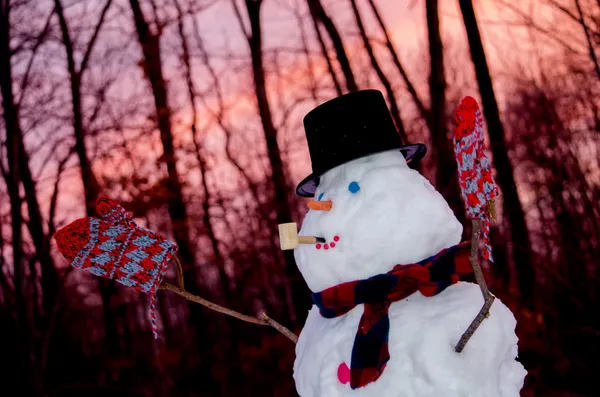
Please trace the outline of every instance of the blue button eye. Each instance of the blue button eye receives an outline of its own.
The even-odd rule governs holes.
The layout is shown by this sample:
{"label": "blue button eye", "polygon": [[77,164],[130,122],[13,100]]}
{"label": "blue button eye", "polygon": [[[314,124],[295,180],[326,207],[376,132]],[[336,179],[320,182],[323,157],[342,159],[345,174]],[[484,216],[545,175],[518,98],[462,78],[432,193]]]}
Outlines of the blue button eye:
{"label": "blue button eye", "polygon": [[354,181],[348,185],[348,189],[352,194],[357,193],[360,189],[360,187],[358,183]]}
{"label": "blue button eye", "polygon": [[324,194],[325,193],[321,193],[318,197],[317,201],[320,201],[322,198]]}

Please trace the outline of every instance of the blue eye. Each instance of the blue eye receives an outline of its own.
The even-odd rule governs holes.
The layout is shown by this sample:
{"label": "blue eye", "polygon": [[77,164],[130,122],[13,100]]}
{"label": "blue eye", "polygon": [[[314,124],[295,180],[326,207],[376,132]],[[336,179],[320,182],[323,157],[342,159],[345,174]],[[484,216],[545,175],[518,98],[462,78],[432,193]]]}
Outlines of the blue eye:
{"label": "blue eye", "polygon": [[322,198],[324,194],[325,193],[321,193],[318,197],[317,201],[320,201]]}
{"label": "blue eye", "polygon": [[360,187],[358,183],[354,181],[348,185],[348,189],[352,194],[357,193],[360,189]]}

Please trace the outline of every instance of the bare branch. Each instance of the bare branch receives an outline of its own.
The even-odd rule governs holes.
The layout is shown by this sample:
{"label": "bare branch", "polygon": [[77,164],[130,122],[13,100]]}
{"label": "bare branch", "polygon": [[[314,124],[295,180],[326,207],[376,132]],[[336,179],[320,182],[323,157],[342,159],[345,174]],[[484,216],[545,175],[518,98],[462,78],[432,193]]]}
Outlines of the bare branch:
{"label": "bare branch", "polygon": [[390,82],[378,62],[371,43],[368,38],[365,26],[359,11],[356,0],[350,0],[351,5],[355,19],[356,24],[359,29],[363,44],[368,55],[372,66],[376,72],[377,76],[384,87],[386,92],[391,110],[391,115],[400,136],[403,142],[408,143],[408,139],[406,133],[400,114],[395,94]]}
{"label": "bare branch", "polygon": [[484,278],[478,259],[481,228],[481,224],[479,220],[472,220],[472,229],[471,252],[469,260],[473,268],[476,280],[481,290],[484,300],[484,304],[479,313],[471,323],[468,328],[461,337],[455,348],[456,352],[460,354],[471,337],[480,325],[489,315],[489,310],[495,299],[490,293]]}
{"label": "bare branch", "polygon": [[239,22],[240,28],[242,31],[246,39],[249,41],[251,40],[251,33],[250,33],[248,28],[246,27],[244,23],[244,19],[241,14],[241,12],[238,5],[237,4],[236,0],[232,0],[232,4],[234,9],[234,11]]}
{"label": "bare branch", "polygon": [[320,29],[317,19],[313,13],[311,13],[311,17],[313,24],[314,29],[321,49],[322,55],[326,61],[328,69],[338,96],[341,96],[343,93],[332,63],[328,53],[327,47]]}
{"label": "bare branch", "polygon": [[245,322],[260,325],[267,325],[272,327],[290,339],[292,342],[297,343],[297,336],[288,329],[266,315],[267,314],[262,312],[263,320],[258,319],[238,312],[216,304],[198,296],[192,294],[178,287],[168,283],[166,283],[159,288],[161,289],[170,291],[182,296],[188,300],[206,307],[212,310],[238,319]]}
{"label": "bare branch", "polygon": [[595,71],[599,79],[600,77],[600,67],[590,35],[590,30],[587,25],[585,21],[583,12],[581,8],[580,1],[578,0],[574,0],[579,14],[579,22],[583,28],[586,39],[588,46],[589,54],[591,59],[594,64]]}
{"label": "bare branch", "polygon": [[23,77],[21,81],[20,90],[20,97],[16,101],[16,106],[19,108],[22,101],[24,97],[24,93],[28,85],[30,75],[35,58],[39,47],[44,41],[50,30],[50,24],[55,11],[53,7],[46,20],[44,27],[38,36],[37,35],[36,41],[32,49],[32,54],[29,60]]}
{"label": "bare branch", "polygon": [[511,2],[508,2],[504,0],[496,0],[498,4],[499,4],[509,9],[522,18],[527,25],[533,29],[554,41],[558,43],[571,53],[574,54],[581,55],[581,52],[573,47],[563,39],[557,36],[556,31],[551,31],[540,26],[535,22],[531,16],[527,15],[521,10]]}
{"label": "bare branch", "polygon": [[428,120],[430,118],[428,110],[420,98],[405,69],[402,64],[390,38],[386,27],[375,4],[374,0],[368,0],[372,10],[384,34],[385,40],[385,45],[388,49],[391,55],[395,65],[399,72],[419,112],[424,120]]}
{"label": "bare branch", "polygon": [[67,155],[67,156],[58,163],[57,174],[53,192],[50,202],[49,216],[48,221],[48,231],[47,238],[49,239],[53,236],[56,227],[55,223],[55,219],[57,206],[57,202],[59,191],[59,185],[61,178],[62,173],[67,162],[75,151],[73,146]]}
{"label": "bare branch", "polygon": [[98,22],[95,27],[94,32],[89,42],[78,72],[81,76],[85,70],[87,66],[91,53],[105,19],[105,17],[111,4],[112,4],[112,0],[107,0],[107,1],[100,15]]}

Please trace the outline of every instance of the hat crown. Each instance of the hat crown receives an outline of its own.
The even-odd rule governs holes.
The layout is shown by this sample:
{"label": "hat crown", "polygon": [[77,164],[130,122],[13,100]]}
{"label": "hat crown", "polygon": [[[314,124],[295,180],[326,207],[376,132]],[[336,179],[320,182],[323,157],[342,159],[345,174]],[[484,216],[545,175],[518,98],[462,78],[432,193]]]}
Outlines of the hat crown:
{"label": "hat crown", "polygon": [[359,158],[389,150],[405,148],[409,155],[424,155],[424,145],[408,147],[398,133],[383,95],[380,91],[370,89],[350,93],[332,99],[316,107],[305,116],[303,121],[311,159],[313,174],[299,184],[296,194],[307,197],[313,196],[320,175],[335,167]]}

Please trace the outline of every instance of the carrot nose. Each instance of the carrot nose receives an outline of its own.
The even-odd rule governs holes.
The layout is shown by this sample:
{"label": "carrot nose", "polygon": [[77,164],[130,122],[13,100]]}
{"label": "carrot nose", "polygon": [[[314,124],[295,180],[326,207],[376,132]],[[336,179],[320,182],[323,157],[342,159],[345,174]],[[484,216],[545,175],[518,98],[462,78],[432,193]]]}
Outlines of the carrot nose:
{"label": "carrot nose", "polygon": [[332,206],[332,201],[318,201],[312,200],[308,202],[308,207],[313,210],[327,211],[331,210]]}

